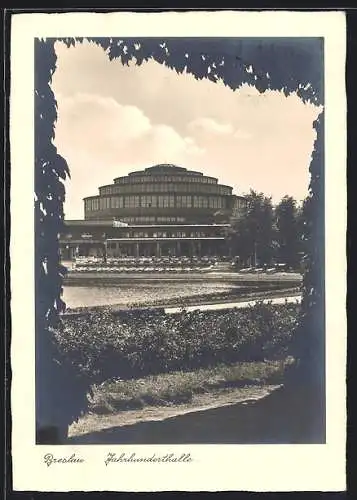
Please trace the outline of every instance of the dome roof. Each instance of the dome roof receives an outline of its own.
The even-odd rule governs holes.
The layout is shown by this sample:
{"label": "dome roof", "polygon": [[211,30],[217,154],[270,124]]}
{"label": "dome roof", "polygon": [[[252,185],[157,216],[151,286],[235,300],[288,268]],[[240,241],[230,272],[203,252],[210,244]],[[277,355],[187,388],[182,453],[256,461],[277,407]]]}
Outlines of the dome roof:
{"label": "dome roof", "polygon": [[172,172],[174,171],[179,172],[186,172],[187,170],[186,168],[177,166],[173,164],[168,164],[162,163],[164,164],[158,164],[151,167],[145,168],[145,172],[167,171]]}
{"label": "dome roof", "polygon": [[[190,176],[203,178],[204,177],[203,173],[178,166],[174,164],[165,163],[161,163],[148,167],[143,170],[134,171],[130,173],[126,176],[114,178],[114,183],[119,183],[123,180],[129,178],[145,177],[158,176],[173,176],[186,177]],[[216,183],[217,183],[217,178],[209,177]]]}

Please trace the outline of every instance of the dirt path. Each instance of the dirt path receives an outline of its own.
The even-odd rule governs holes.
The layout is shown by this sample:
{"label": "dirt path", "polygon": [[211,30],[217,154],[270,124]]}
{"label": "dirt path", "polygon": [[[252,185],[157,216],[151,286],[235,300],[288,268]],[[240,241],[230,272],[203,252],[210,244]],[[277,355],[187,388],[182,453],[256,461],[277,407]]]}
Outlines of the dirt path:
{"label": "dirt path", "polygon": [[[105,428],[98,426],[99,430],[75,435],[73,425],[68,444],[128,445],[223,444],[325,444],[325,418],[324,401],[320,388],[295,383],[271,390],[270,395],[256,388],[252,393],[241,394],[240,402],[230,392],[231,400],[220,406],[201,405],[188,412],[169,416],[166,408],[166,418],[159,414],[152,415],[150,420],[135,420],[129,425],[129,420],[123,421],[119,425]],[[113,419],[112,425],[118,425]]]}
{"label": "dirt path", "polygon": [[116,414],[105,415],[87,414],[76,423],[72,424],[69,429],[69,438],[78,437],[92,433],[97,433],[109,429],[135,425],[139,423],[150,422],[158,422],[182,415],[214,409],[232,405],[239,403],[243,404],[252,401],[256,401],[265,397],[281,386],[273,385],[259,386],[255,385],[241,388],[216,390],[216,391],[205,394],[194,395],[191,402],[187,404],[164,406],[166,407],[148,407],[138,410],[128,410],[120,412]]}

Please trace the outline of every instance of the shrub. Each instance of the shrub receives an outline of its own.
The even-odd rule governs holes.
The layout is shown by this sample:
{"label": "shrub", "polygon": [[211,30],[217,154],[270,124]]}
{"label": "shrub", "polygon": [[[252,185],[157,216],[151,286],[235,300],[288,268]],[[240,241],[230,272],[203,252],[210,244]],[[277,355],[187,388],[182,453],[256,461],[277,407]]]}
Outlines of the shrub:
{"label": "shrub", "polygon": [[246,309],[234,309],[215,311],[198,311],[167,315],[162,311],[130,311],[120,315],[112,313],[108,310],[92,313],[80,318],[66,318],[55,332],[60,348],[71,360],[78,370],[86,374],[95,382],[113,378],[136,378],[151,374],[163,373],[174,370],[190,370],[198,368],[214,366],[220,363],[233,363],[241,361],[261,361],[265,359],[281,359],[289,355],[289,348],[297,326],[300,305],[294,304],[275,305],[259,303]]}

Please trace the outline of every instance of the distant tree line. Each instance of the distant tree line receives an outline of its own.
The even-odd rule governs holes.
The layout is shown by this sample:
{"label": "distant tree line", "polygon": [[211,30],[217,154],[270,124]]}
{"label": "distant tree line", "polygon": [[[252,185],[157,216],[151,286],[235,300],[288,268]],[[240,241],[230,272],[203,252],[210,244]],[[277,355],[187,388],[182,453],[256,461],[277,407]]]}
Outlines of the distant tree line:
{"label": "distant tree line", "polygon": [[297,270],[302,268],[305,242],[304,231],[306,225],[305,200],[301,205],[291,196],[285,195],[278,204],[273,206],[272,198],[252,190],[245,197],[248,203],[240,218],[232,227],[230,238],[230,247],[231,255],[237,256],[237,264],[241,266],[267,266],[277,264],[285,264],[288,268]]}

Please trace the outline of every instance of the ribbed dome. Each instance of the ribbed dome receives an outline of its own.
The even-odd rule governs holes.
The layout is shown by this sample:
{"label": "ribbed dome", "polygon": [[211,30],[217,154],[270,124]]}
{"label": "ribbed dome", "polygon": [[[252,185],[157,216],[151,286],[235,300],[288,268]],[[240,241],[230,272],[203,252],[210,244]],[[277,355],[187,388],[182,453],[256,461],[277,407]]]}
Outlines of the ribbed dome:
{"label": "ribbed dome", "polygon": [[151,167],[146,168],[145,170],[146,172],[151,171],[149,172],[156,171],[163,171],[167,172],[167,171],[171,172],[175,171],[179,172],[183,172],[187,171],[187,169],[182,167],[177,166],[173,164],[158,164]]}
{"label": "ribbed dome", "polygon": [[113,184],[99,187],[99,195],[91,196],[84,199],[86,219],[106,219],[116,217],[125,222],[150,224],[156,222],[161,223],[165,222],[172,223],[192,222],[197,224],[203,221],[209,222],[215,219],[215,213],[219,210],[224,210],[228,213],[233,202],[232,187],[220,184],[217,178],[206,176],[199,172],[168,163],[160,163],[115,179]]}

